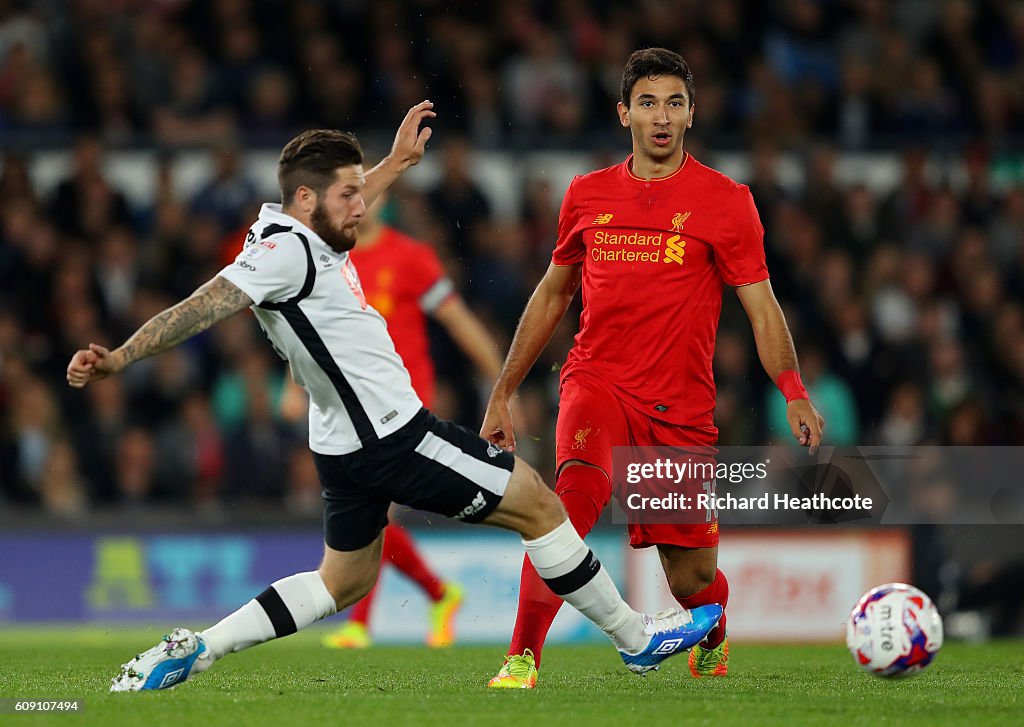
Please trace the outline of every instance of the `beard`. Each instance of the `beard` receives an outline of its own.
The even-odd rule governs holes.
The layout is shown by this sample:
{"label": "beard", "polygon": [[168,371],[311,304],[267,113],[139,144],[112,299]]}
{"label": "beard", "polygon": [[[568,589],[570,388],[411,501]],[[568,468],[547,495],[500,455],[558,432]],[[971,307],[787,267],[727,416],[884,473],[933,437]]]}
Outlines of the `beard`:
{"label": "beard", "polygon": [[335,251],[340,253],[349,251],[354,248],[357,240],[357,234],[356,227],[338,227],[333,225],[323,204],[318,203],[312,212],[310,221],[312,230]]}

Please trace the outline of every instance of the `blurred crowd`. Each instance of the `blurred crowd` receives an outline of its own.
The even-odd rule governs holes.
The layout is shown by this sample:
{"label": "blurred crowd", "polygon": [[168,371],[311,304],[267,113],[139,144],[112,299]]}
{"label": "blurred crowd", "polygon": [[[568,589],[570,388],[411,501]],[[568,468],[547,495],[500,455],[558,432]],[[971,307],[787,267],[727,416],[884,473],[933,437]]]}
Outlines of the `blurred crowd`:
{"label": "blurred crowd", "polygon": [[622,62],[634,48],[659,45],[682,51],[699,79],[700,137],[708,144],[746,146],[750,136],[785,144],[824,134],[848,149],[895,142],[909,135],[941,141],[979,135],[1003,144],[1024,119],[1024,6],[1008,0],[463,0],[0,0],[0,129],[8,138],[61,145],[78,129],[89,128],[109,144],[196,144],[218,137],[240,138],[247,144],[279,145],[297,130],[311,125],[366,129],[429,96],[449,110],[448,129],[467,135],[476,147],[575,147],[614,138]]}
{"label": "blurred crowd", "polygon": [[[251,146],[278,146],[306,125],[375,128],[425,96],[445,107],[431,150],[442,171],[427,190],[398,184],[385,212],[389,222],[436,247],[458,287],[504,346],[524,305],[551,258],[559,195],[543,177],[523,185],[519,218],[502,218],[473,176],[478,150],[595,145],[583,172],[622,161],[630,143],[612,115],[624,58],[635,48],[656,43],[680,50],[697,72],[696,122],[687,147],[705,164],[736,140],[751,161],[748,179],[765,227],[769,270],[796,340],[805,382],[825,418],[829,444],[1024,445],[1024,162],[1011,164],[1024,124],[1024,3],[781,0],[774,2],[593,2],[275,1],[77,0],[68,3],[0,1],[0,137],[9,141],[0,169],[0,502],[32,503],[74,519],[101,505],[135,507],[168,500],[212,509],[250,499],[318,513],[319,487],[305,444],[304,422],[281,407],[285,370],[247,312],[83,392],[66,388],[63,373],[72,352],[90,341],[115,346],[150,316],[191,292],[233,258],[261,200],[240,159]],[[782,399],[760,367],[744,312],[728,290],[715,359],[721,445],[789,440]],[[517,411],[520,452],[551,478],[558,371],[577,326],[578,300],[522,390]],[[488,385],[472,378],[468,361],[435,329],[439,414],[476,427]],[[106,153],[133,143],[163,147],[151,200],[137,204],[102,171]],[[903,176],[891,190],[839,179],[837,155],[879,144],[899,155]],[[198,143],[210,152],[215,171],[191,196],[177,193],[171,173],[176,151]],[[71,172],[43,194],[29,174],[34,153],[51,145],[73,149]],[[803,164],[803,185],[783,184],[779,174],[783,154]],[[943,174],[952,158],[963,176]]]}

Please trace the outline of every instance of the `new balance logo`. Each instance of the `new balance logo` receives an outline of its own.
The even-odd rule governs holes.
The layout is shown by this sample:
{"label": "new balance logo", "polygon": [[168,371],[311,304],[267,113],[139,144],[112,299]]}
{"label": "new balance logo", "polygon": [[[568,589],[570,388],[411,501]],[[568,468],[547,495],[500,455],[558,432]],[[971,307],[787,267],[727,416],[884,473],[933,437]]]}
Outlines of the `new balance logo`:
{"label": "new balance logo", "polygon": [[596,216],[592,223],[596,225],[601,225],[608,224],[613,218],[613,213],[601,213]]}
{"label": "new balance logo", "polygon": [[674,235],[667,239],[665,243],[666,247],[663,259],[663,263],[671,263],[682,264],[685,251],[685,240],[681,240],[679,235]]}
{"label": "new balance logo", "polygon": [[467,517],[475,514],[481,511],[487,505],[487,501],[482,491],[478,491],[471,503],[454,516],[454,519],[458,520],[462,520]]}
{"label": "new balance logo", "polygon": [[166,673],[162,679],[158,688],[162,689],[175,684],[182,679],[185,671],[185,667],[183,667],[176,670]]}
{"label": "new balance logo", "polygon": [[674,653],[682,647],[683,643],[683,639],[673,639],[662,642],[652,653],[655,654],[670,654]]}

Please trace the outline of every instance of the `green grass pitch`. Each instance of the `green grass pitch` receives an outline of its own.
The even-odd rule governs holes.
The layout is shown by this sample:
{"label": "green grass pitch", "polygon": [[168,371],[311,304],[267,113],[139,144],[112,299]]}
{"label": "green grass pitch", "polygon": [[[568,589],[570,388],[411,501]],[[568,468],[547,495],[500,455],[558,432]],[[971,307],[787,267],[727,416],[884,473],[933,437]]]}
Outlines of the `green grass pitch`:
{"label": "green grass pitch", "polygon": [[611,646],[550,646],[537,691],[487,691],[485,681],[500,665],[502,647],[463,646],[441,651],[417,647],[378,647],[354,653],[321,649],[316,630],[230,656],[196,679],[169,691],[111,695],[106,690],[120,663],[159,640],[160,630],[50,629],[0,630],[0,697],[84,699],[84,711],[78,715],[0,715],[0,724],[199,725],[206,727],[257,725],[296,727],[303,725],[453,725],[457,727],[515,725],[655,726],[660,725],[876,725],[880,724],[953,725],[1024,725],[1024,642],[1010,641],[984,645],[949,644],[925,673],[906,680],[881,680],[858,671],[842,645],[786,646],[734,645],[728,679],[691,680],[683,655],[668,661],[661,671],[641,679],[626,672]]}

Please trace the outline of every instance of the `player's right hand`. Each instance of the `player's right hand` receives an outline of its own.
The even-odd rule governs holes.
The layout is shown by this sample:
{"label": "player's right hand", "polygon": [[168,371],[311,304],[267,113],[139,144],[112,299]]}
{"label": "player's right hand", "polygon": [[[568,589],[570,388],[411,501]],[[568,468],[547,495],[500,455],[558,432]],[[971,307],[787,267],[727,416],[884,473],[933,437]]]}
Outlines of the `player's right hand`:
{"label": "player's right hand", "polygon": [[105,347],[90,343],[88,349],[78,350],[72,357],[67,369],[67,383],[74,388],[82,388],[89,382],[102,379],[118,371],[112,353]]}
{"label": "player's right hand", "polygon": [[488,441],[509,452],[514,452],[516,447],[511,409],[506,399],[492,396],[488,404],[480,431],[480,436]]}

